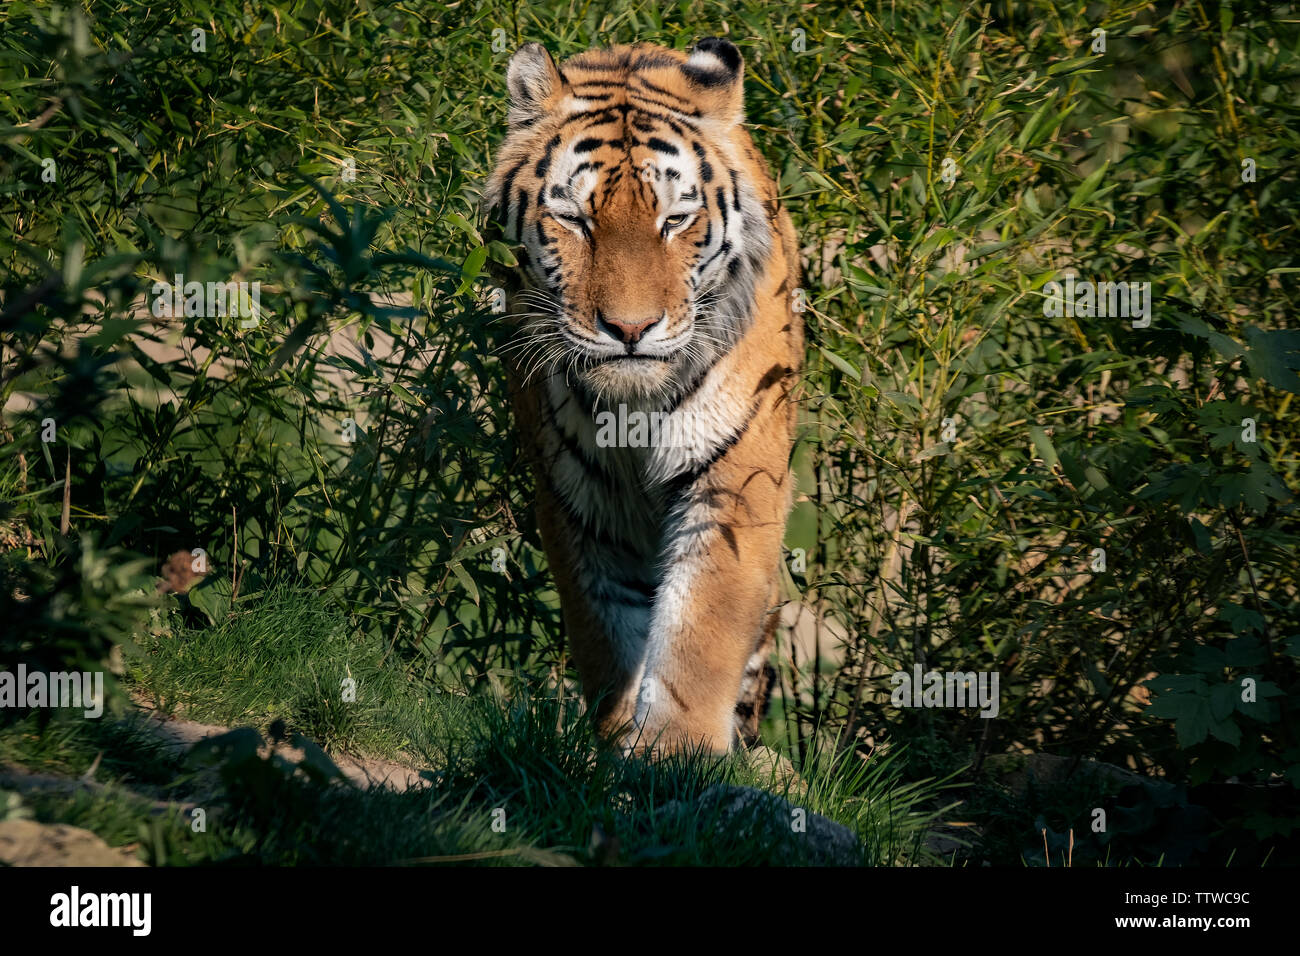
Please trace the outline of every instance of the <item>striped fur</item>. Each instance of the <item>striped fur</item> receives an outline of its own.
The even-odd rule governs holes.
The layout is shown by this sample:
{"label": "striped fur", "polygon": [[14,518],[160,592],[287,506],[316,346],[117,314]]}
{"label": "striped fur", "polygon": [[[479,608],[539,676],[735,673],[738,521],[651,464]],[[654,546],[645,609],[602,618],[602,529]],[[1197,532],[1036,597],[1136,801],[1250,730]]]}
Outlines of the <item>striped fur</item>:
{"label": "striped fur", "polygon": [[[795,233],[771,177],[743,125],[743,60],[731,42],[703,40],[688,54],[645,44],[586,52],[557,66],[541,45],[527,44],[509,62],[509,129],[487,189],[486,203],[521,262],[508,290],[512,335],[507,346],[515,420],[536,472],[538,525],[558,587],[573,656],[603,732],[630,748],[727,750],[738,737],[753,739],[771,681],[766,661],[773,636],[783,534],[793,489],[788,464],[795,415],[791,396],[802,353],[802,325],[790,305],[798,279]],[[662,413],[690,426],[675,441],[609,447],[601,414]]]}

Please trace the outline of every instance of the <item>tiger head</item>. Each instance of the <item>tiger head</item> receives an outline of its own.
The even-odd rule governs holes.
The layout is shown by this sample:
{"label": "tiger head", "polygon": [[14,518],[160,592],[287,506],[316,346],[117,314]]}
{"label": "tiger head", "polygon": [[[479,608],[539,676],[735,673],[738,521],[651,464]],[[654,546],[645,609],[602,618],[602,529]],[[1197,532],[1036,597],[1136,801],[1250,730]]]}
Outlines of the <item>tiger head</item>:
{"label": "tiger head", "polygon": [[584,52],[558,67],[541,44],[526,44],[512,58],[508,67],[509,129],[485,196],[506,239],[515,245],[520,266],[511,310],[517,322],[512,361],[524,376],[557,370],[580,382],[591,395],[615,399],[659,397],[681,387],[731,348],[747,327],[755,289],[773,240],[753,163],[760,162],[743,127],[743,61],[729,41],[707,38],[688,54],[648,44]]}

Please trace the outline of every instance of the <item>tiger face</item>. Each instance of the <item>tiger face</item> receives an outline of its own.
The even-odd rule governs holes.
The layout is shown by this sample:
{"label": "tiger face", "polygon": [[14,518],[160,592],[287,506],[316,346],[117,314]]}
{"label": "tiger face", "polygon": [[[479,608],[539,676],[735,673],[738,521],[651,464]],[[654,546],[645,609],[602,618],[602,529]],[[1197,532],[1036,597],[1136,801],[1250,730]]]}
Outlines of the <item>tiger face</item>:
{"label": "tiger face", "polygon": [[669,395],[728,351],[747,328],[754,284],[773,240],[762,202],[744,174],[744,142],[732,136],[743,118],[740,52],[726,40],[705,40],[688,54],[647,45],[584,53],[558,67],[541,44],[527,44],[511,60],[507,77],[511,100],[508,134],[487,197],[507,238],[517,246],[522,284],[512,310],[518,321],[512,357],[524,377],[561,370],[592,396],[618,401]]}

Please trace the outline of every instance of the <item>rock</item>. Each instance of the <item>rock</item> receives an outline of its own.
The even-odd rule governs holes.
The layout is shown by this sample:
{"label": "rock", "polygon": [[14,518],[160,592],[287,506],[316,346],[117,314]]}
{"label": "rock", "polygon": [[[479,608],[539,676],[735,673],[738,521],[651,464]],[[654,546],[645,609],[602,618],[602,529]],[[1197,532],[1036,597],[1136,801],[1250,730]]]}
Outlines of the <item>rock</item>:
{"label": "rock", "polygon": [[93,867],[144,866],[131,850],[109,847],[99,836],[88,830],[64,824],[42,824],[32,820],[17,819],[0,822],[0,864],[11,866],[86,866]]}
{"label": "rock", "polygon": [[[398,792],[427,787],[431,782],[418,769],[390,761],[342,754],[328,756],[321,752],[313,755],[333,763],[341,774],[360,788],[381,787]],[[155,733],[174,753],[185,753],[196,745],[231,732],[231,728],[168,717],[157,711],[151,711],[146,718],[146,727]],[[292,741],[277,739],[278,734],[272,733],[270,741],[262,741],[257,754],[265,759],[277,754],[295,765],[304,763],[309,756],[303,745],[295,746]]]}
{"label": "rock", "polygon": [[718,784],[708,788],[692,802],[672,801],[661,808],[664,814],[686,813],[700,827],[713,831],[725,831],[742,840],[752,840],[776,848],[775,862],[781,865],[839,866],[856,866],[864,864],[864,850],[856,834],[847,827],[758,788]]}
{"label": "rock", "polygon": [[1076,778],[1095,777],[1117,791],[1128,785],[1139,785],[1162,792],[1173,792],[1176,786],[1159,778],[1145,777],[1124,768],[1091,759],[1080,759],[1076,765],[1072,758],[1045,753],[993,755],[986,759],[984,766],[986,771],[996,778],[1014,794],[1023,798],[1031,780],[1039,787],[1060,785],[1071,777],[1071,767]]}

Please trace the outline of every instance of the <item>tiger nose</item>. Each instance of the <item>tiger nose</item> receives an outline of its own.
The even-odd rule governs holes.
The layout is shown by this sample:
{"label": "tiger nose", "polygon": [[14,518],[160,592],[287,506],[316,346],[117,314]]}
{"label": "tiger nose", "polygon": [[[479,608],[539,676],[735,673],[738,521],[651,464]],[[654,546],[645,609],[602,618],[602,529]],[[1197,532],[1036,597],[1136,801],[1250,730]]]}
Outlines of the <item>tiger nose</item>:
{"label": "tiger nose", "polygon": [[640,341],[645,332],[661,320],[658,316],[642,320],[630,320],[608,317],[601,310],[597,309],[596,313],[598,328],[617,339],[629,345],[633,345]]}

